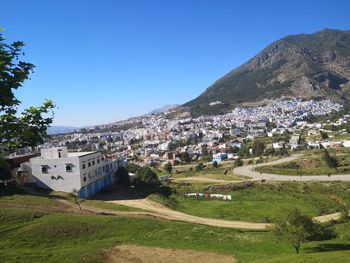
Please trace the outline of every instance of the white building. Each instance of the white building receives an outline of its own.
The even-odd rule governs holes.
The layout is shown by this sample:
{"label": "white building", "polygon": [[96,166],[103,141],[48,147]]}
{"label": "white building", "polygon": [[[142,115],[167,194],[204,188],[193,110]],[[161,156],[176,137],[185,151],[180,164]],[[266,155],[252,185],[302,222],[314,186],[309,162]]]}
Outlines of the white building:
{"label": "white building", "polygon": [[117,169],[117,161],[105,160],[100,152],[80,152],[68,153],[66,147],[56,147],[58,148],[42,149],[41,152],[41,157],[30,158],[30,163],[32,174],[36,181],[38,187],[51,189],[55,191],[72,192],[77,191],[80,198],[87,198],[97,193],[102,189],[112,184],[114,180],[114,174]]}

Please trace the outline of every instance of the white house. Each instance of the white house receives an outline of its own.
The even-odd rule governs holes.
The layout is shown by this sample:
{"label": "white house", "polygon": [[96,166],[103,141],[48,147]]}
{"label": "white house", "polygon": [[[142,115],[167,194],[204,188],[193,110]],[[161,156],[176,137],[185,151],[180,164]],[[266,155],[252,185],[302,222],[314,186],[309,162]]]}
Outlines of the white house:
{"label": "white house", "polygon": [[350,140],[344,140],[342,141],[343,147],[350,147]]}
{"label": "white house", "polygon": [[68,153],[68,152],[66,147],[55,147],[57,148],[41,149],[41,157],[30,158],[30,163],[32,174],[36,181],[37,186],[43,188],[51,189],[55,191],[72,192],[77,191],[80,198],[87,198],[97,193],[102,189],[110,185],[114,182],[114,174],[118,167],[116,161],[106,160],[99,151],[91,152],[80,152]]}

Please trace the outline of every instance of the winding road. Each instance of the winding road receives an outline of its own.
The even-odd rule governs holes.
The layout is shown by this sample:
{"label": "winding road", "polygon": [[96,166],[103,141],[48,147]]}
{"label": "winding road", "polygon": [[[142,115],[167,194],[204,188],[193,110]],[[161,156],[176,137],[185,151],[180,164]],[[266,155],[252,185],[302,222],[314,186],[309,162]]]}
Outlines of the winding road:
{"label": "winding road", "polygon": [[294,154],[294,155],[271,162],[254,165],[250,165],[238,167],[233,170],[236,175],[249,177],[256,181],[264,179],[274,181],[350,181],[350,174],[334,175],[329,176],[325,175],[304,175],[300,176],[286,175],[282,175],[267,173],[262,173],[255,171],[255,168],[259,167],[279,164],[292,161],[298,159],[304,155],[298,154]]}

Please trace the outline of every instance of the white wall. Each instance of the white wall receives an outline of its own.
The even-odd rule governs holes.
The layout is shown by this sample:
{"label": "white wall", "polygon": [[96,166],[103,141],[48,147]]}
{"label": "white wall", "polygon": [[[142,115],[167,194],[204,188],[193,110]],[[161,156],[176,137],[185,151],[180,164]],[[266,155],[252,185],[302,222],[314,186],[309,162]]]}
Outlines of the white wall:
{"label": "white wall", "polygon": [[[38,157],[40,158],[32,158],[30,161],[31,164],[33,177],[37,180],[41,182],[39,185],[48,187],[56,191],[73,192],[74,189],[78,191],[81,187],[80,172],[79,157],[73,157],[54,159],[45,159]],[[72,172],[66,172],[66,164],[72,164]],[[42,173],[42,165],[48,165],[48,173]],[[59,175],[64,179],[57,179]],[[56,179],[51,178],[53,175]]]}

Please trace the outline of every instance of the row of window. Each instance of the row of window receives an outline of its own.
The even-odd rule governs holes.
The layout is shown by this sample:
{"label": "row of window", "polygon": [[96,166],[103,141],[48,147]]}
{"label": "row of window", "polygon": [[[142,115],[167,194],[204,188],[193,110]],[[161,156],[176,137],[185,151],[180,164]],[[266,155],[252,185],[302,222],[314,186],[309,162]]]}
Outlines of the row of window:
{"label": "row of window", "polygon": [[[95,164],[95,160],[91,160],[93,161],[89,161],[87,164],[88,164],[88,167],[94,166]],[[84,163],[82,165],[82,169],[85,169],[86,168],[86,164]],[[100,159],[98,157],[97,162],[98,165],[100,163]]]}

